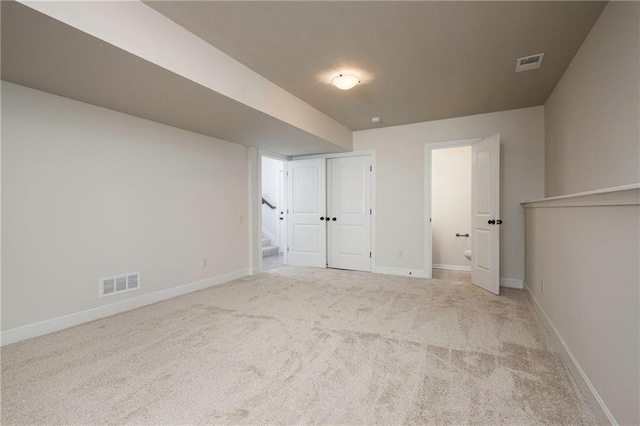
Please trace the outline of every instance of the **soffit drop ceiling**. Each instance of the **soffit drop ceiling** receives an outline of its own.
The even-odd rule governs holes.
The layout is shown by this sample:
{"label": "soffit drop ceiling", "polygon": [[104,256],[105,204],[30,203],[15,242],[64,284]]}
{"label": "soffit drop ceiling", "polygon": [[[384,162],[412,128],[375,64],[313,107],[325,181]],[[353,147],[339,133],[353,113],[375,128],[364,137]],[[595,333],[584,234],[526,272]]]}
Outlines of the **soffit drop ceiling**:
{"label": "soffit drop ceiling", "polygon": [[[544,104],[607,2],[555,1],[474,2],[369,1],[301,2],[242,1],[236,2],[163,1],[146,4],[286,90],[354,130],[425,121],[534,106]],[[341,91],[329,85],[332,74],[344,68],[362,70],[363,83],[350,91]],[[516,58],[545,52],[543,65],[538,71],[514,73]],[[381,124],[370,123],[371,116],[382,116]]]}
{"label": "soffit drop ceiling", "polygon": [[216,92],[41,13],[17,2],[2,1],[2,53],[2,80],[51,93],[194,132],[245,145],[255,146],[269,151],[291,156],[346,151],[341,147]]}

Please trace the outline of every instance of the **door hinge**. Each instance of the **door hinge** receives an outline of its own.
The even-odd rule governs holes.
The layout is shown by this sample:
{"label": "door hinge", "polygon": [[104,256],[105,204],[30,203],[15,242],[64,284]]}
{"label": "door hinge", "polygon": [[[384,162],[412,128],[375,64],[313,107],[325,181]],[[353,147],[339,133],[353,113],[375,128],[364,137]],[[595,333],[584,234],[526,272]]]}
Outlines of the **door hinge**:
{"label": "door hinge", "polygon": [[370,251],[370,259],[372,257],[372,253]]}
{"label": "door hinge", "polygon": [[289,214],[289,209],[285,209],[287,210],[287,214]]}
{"label": "door hinge", "polygon": [[287,170],[286,175],[287,176],[289,176],[289,172]]}
{"label": "door hinge", "polygon": [[287,252],[289,252],[289,247],[287,247]]}
{"label": "door hinge", "polygon": [[430,224],[432,222],[432,218],[430,218]]}
{"label": "door hinge", "polygon": [[372,209],[370,209],[370,215],[372,215]]}
{"label": "door hinge", "polygon": [[370,170],[372,173],[372,165],[370,165]]}

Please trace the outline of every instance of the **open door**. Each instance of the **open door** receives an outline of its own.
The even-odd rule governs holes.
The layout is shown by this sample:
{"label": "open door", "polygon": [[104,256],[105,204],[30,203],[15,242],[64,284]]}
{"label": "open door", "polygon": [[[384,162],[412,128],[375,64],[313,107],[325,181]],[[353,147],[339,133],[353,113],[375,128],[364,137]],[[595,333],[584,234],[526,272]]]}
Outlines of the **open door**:
{"label": "open door", "polygon": [[319,159],[296,160],[287,162],[287,175],[288,213],[287,220],[288,258],[288,265],[307,266],[326,268],[326,159]]}
{"label": "open door", "polygon": [[500,178],[500,135],[496,134],[472,145],[472,227],[473,237],[471,279],[473,283],[495,294],[499,294],[499,226],[502,222],[500,218],[500,198],[499,194]]}
{"label": "open door", "polygon": [[[287,247],[287,224],[285,220],[286,216],[287,197],[286,195],[287,191],[286,170],[280,170],[279,179],[279,186],[280,190],[279,197],[279,208],[278,206],[279,221],[280,241],[281,243],[279,253],[283,254],[284,264],[288,264]],[[284,163],[286,169],[286,160]]]}

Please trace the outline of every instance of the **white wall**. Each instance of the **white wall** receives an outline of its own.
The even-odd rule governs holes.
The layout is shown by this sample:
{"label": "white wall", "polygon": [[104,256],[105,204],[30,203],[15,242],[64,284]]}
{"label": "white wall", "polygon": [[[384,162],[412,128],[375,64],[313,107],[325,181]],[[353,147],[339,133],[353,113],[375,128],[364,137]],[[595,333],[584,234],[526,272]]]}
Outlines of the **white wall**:
{"label": "white wall", "polygon": [[[226,274],[248,270],[248,148],[4,82],[2,88],[2,331]],[[141,271],[141,290],[105,298],[98,298],[99,278],[133,271]],[[208,258],[208,267],[201,267],[203,257]]]}
{"label": "white wall", "polygon": [[284,165],[283,161],[266,157],[262,157],[262,196],[271,203],[276,206],[276,209],[272,209],[265,204],[262,204],[262,226],[271,236],[275,237],[275,241],[272,241],[272,245],[280,246],[280,213],[284,207],[280,202],[280,173],[283,169]]}
{"label": "white wall", "polygon": [[456,233],[471,235],[471,146],[450,148],[432,150],[432,219],[433,241],[433,265],[457,266],[464,268],[470,268],[471,263],[464,255],[464,251],[471,248],[470,238],[456,237]]}
{"label": "white wall", "polygon": [[618,186],[640,182],[640,128],[638,124],[640,115],[640,61],[638,53],[640,49],[640,2],[609,2],[545,105],[546,139],[546,193],[547,197]]}
{"label": "white wall", "polygon": [[[497,133],[501,133],[501,219],[505,220],[501,228],[501,260],[500,277],[522,280],[524,276],[524,212],[519,201],[543,197],[544,186],[544,107],[529,108],[443,120],[354,132],[354,150],[376,150],[377,167],[376,234],[377,266],[407,269],[424,270],[424,178],[425,174],[424,145],[431,142],[487,137]],[[403,251],[404,257],[398,258],[398,251]]]}

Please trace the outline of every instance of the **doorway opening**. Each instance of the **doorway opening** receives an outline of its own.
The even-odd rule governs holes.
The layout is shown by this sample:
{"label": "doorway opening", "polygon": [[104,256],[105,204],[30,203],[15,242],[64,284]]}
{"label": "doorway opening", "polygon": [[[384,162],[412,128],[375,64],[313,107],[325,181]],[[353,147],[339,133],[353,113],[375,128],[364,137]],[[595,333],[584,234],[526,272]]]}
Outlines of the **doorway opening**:
{"label": "doorway opening", "polygon": [[262,251],[262,270],[265,271],[277,268],[284,265],[284,251],[286,247],[285,210],[286,206],[285,189],[285,180],[284,161],[266,156],[261,156],[261,190],[262,198],[261,205],[262,227],[261,231]]}
{"label": "doorway opening", "polygon": [[[464,272],[460,267],[467,266],[460,263],[461,255],[470,260],[470,282],[494,294],[499,294],[500,236],[499,228],[503,222],[500,216],[500,135],[496,134],[483,139],[472,139],[425,144],[425,195],[424,199],[425,223],[425,277],[433,278],[434,265],[439,265],[443,279],[452,278],[451,273],[442,267],[450,266],[456,268],[462,278]],[[442,218],[458,214],[464,219],[466,213],[462,203],[469,199],[466,195],[456,201],[457,192],[465,191],[460,187],[450,187],[454,180],[469,181],[465,176],[464,166],[444,166],[446,173],[439,184],[438,192],[443,193],[442,199],[433,197],[433,157],[446,156],[446,151],[437,152],[449,148],[457,148],[471,146],[470,183],[470,209],[471,215],[468,236],[463,222],[452,224],[455,228],[442,224]],[[437,258],[440,263],[450,261],[454,264],[434,263],[434,248],[438,249],[438,255],[443,256],[442,249],[454,251],[457,258]],[[452,244],[444,245],[442,243],[453,238],[461,238]],[[439,233],[438,241],[434,245],[434,233],[437,228]],[[443,212],[437,212],[441,208],[447,209]],[[470,249],[468,248],[467,237],[470,241]]]}
{"label": "doorway opening", "polygon": [[472,179],[471,175],[472,157],[472,150],[470,145],[446,148],[434,149],[432,153],[431,175],[432,191],[431,201],[432,209],[432,278],[456,281],[471,281],[471,226],[472,212],[471,201]]}

